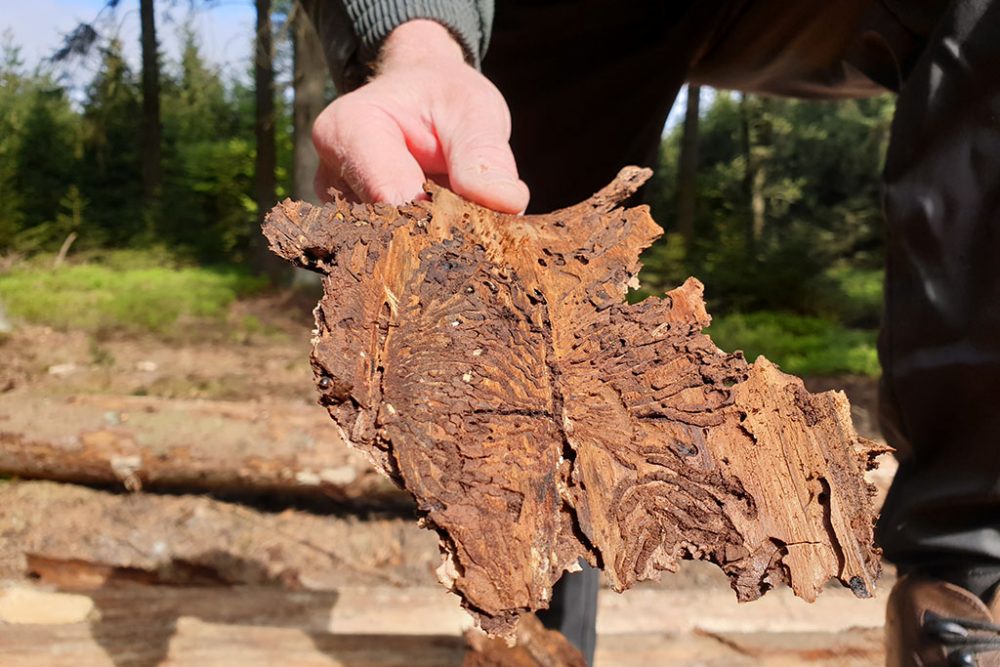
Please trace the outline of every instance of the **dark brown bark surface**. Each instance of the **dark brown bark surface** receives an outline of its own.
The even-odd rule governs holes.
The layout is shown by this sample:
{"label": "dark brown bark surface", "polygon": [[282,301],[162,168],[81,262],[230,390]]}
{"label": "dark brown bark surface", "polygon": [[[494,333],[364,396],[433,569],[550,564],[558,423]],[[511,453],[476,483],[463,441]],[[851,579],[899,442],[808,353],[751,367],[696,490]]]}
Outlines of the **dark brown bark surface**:
{"label": "dark brown bark surface", "polygon": [[256,0],[255,58],[254,63],[256,160],[255,167],[255,194],[258,211],[258,215],[262,218],[276,199],[276,176],[275,115],[273,57],[273,44],[270,0]]}
{"label": "dark brown bark surface", "polygon": [[874,512],[863,472],[879,449],[854,433],[845,396],[837,391],[815,395],[764,359],[749,365],[741,354],[722,353],[701,330],[709,324],[699,281],[693,279],[662,297],[627,306],[623,297],[636,280],[639,253],[661,233],[645,208],[616,208],[649,177],[650,171],[627,167],[612,184],[584,203],[546,215],[519,217],[496,214],[429,184],[430,201],[403,206],[351,204],[339,197],[322,208],[286,200],[271,212],[264,230],[276,254],[324,274],[324,296],[318,306],[312,362],[323,403],[346,438],[415,497],[425,525],[438,532],[444,554],[440,575],[489,633],[510,633],[520,614],[547,606],[553,583],[582,556],[603,568],[616,591],[677,568],[679,559],[707,559],[723,568],[740,600],[753,600],[781,581],[810,601],[833,576],[862,596],[870,595],[880,567],[872,539]]}
{"label": "dark brown bark surface", "polygon": [[[255,99],[255,153],[254,192],[258,221],[262,221],[266,213],[277,199],[277,179],[276,174],[277,160],[273,34],[271,16],[272,0],[255,0],[256,18],[254,71]],[[263,244],[258,242],[251,250],[251,264],[254,270],[267,275],[275,283],[284,282],[290,274],[268,254]],[[259,237],[253,236],[257,242]]]}
{"label": "dark brown bark surface", "polygon": [[147,205],[153,202],[159,197],[162,178],[162,135],[160,105],[160,87],[158,47],[156,32],[155,9],[153,0],[140,0],[140,7],[142,74],[142,173],[144,197]]}

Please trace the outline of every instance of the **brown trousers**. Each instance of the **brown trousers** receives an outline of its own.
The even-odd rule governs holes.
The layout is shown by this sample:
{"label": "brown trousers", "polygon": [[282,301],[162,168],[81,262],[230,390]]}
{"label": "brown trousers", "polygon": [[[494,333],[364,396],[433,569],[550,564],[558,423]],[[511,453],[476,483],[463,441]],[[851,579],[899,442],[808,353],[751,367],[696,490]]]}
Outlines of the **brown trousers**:
{"label": "brown trousers", "polygon": [[[889,89],[899,94],[884,178],[887,236],[886,304],[879,346],[883,369],[880,415],[885,436],[898,451],[901,465],[878,525],[878,537],[887,557],[902,568],[983,574],[1000,580],[1000,261],[1000,0],[688,0],[680,3],[661,0],[498,0],[492,42],[483,69],[507,97],[513,117],[512,143],[522,176],[532,189],[532,210],[543,211],[579,201],[610,180],[623,164],[653,165],[665,117],[685,81],[731,89],[815,98],[866,96]],[[561,581],[545,623],[560,628],[592,658],[597,585],[595,573],[583,572]]]}

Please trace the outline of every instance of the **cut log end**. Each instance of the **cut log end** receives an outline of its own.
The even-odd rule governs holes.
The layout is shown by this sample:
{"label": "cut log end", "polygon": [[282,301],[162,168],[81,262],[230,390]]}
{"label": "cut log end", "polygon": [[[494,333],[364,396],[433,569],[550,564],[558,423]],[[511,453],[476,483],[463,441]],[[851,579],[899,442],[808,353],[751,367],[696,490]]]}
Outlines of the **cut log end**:
{"label": "cut log end", "polygon": [[826,581],[835,577],[862,597],[872,592],[879,570],[871,492],[863,477],[875,450],[857,437],[842,393],[809,394],[800,382],[763,359],[750,366],[741,354],[724,354],[702,331],[711,321],[695,278],[662,297],[627,306],[623,299],[639,271],[639,255],[661,232],[645,208],[618,208],[651,174],[633,166],[588,201],[547,215],[519,217],[495,214],[430,184],[430,201],[399,207],[349,204],[340,198],[320,209],[284,202],[270,215],[264,231],[277,254],[324,273],[324,296],[316,308],[317,328],[312,357],[321,400],[350,441],[414,496],[425,524],[439,533],[446,563],[444,579],[488,633],[509,635],[521,614],[548,606],[553,583],[582,558],[600,565],[617,591],[677,567],[681,559],[708,559],[726,571],[740,600],[752,600],[782,581],[807,600],[814,599]]}

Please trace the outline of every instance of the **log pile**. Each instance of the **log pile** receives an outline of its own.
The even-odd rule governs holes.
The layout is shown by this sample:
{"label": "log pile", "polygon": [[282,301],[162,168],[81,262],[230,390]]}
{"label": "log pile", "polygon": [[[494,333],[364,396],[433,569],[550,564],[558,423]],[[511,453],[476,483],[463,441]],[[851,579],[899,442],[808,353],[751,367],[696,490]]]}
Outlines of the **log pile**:
{"label": "log pile", "polygon": [[702,331],[710,322],[697,279],[634,306],[623,303],[629,287],[637,287],[638,255],[662,232],[644,207],[618,207],[651,173],[627,167],[611,185],[579,205],[541,216],[506,216],[484,209],[430,183],[428,200],[399,207],[350,203],[339,195],[323,208],[286,200],[271,212],[263,229],[274,253],[323,275],[324,295],[317,307],[312,363],[321,398],[343,437],[415,498],[424,525],[438,532],[444,559],[439,575],[490,634],[510,634],[521,614],[547,606],[553,583],[581,557],[602,568],[616,591],[677,568],[679,559],[707,559],[723,568],[740,600],[753,600],[781,581],[810,601],[832,576],[861,596],[871,595],[880,566],[872,540],[874,512],[863,473],[883,449],[856,436],[843,393],[812,394],[763,358],[750,365],[741,354],[724,354]]}

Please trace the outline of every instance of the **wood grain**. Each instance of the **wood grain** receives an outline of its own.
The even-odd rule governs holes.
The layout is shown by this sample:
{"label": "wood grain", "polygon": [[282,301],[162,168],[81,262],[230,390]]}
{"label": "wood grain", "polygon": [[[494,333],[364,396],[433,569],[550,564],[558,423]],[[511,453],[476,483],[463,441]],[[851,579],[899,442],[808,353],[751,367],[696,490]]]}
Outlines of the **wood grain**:
{"label": "wood grain", "polygon": [[353,204],[338,196],[323,208],[285,200],[269,214],[264,230],[274,253],[324,275],[324,295],[317,307],[312,363],[321,398],[345,440],[367,454],[380,470],[414,495],[424,524],[439,533],[444,560],[439,574],[489,634],[511,634],[520,614],[547,606],[553,583],[582,557],[602,568],[616,591],[677,567],[680,559],[707,559],[723,568],[740,600],[753,600],[782,581],[811,601],[831,576],[862,596],[870,595],[881,565],[871,537],[875,511],[863,475],[881,448],[856,436],[843,393],[814,394],[763,358],[751,366],[740,353],[725,354],[701,331],[710,324],[701,283],[692,278],[668,294],[626,306],[625,295],[637,282],[639,253],[662,232],[644,207],[619,207],[650,175],[649,169],[625,168],[613,183],[581,204],[546,215],[521,217],[495,214],[430,183],[428,200],[404,206]]}

